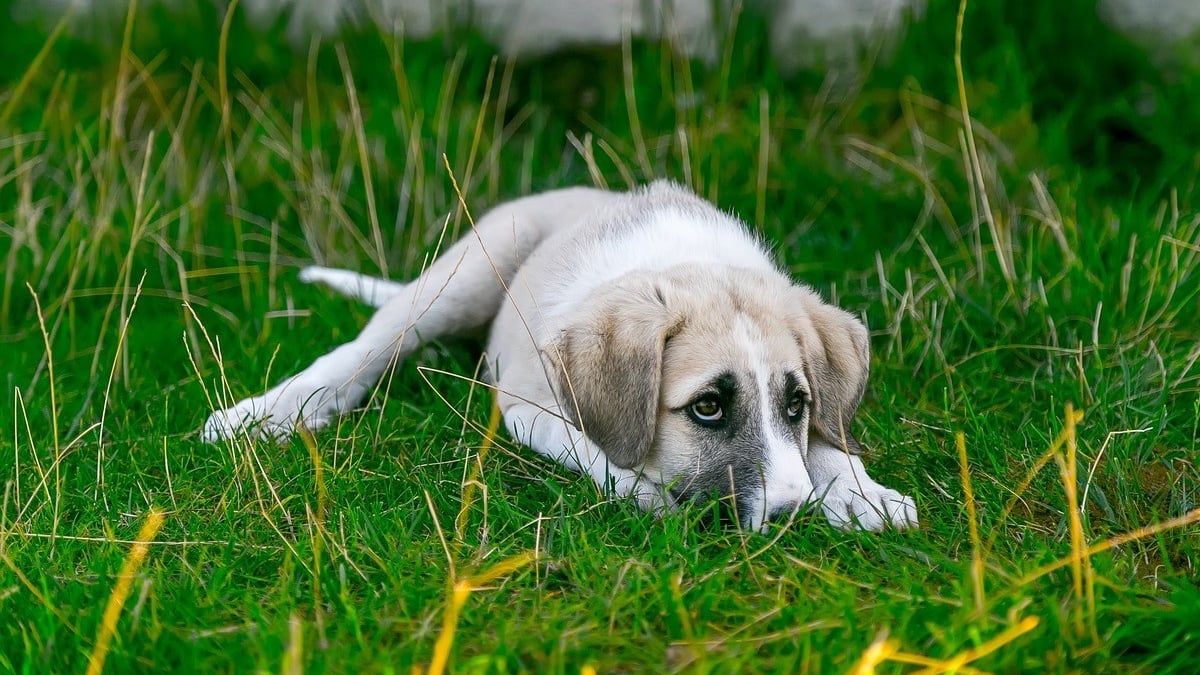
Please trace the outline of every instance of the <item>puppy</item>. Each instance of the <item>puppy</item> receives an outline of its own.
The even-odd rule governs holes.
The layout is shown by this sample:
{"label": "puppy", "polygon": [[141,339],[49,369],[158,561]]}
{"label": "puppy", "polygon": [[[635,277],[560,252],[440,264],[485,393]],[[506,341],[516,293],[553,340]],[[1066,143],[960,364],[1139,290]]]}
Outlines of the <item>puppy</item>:
{"label": "puppy", "polygon": [[394,360],[406,358],[423,342],[492,326],[485,359],[506,427],[514,439],[550,459],[593,478],[603,488],[657,512],[698,497],[723,499],[743,526],[755,529],[815,502],[834,525],[875,530],[918,525],[914,500],[875,482],[867,475],[850,425],[868,381],[868,329],[853,315],[826,303],[810,288],[792,283],[745,225],[675,183],[660,181],[626,194],[583,188],[556,190],[503,203],[478,221],[477,227],[410,283],[403,284],[315,266],[301,271],[303,281],[321,283],[379,309],[359,335],[265,393],[211,414],[201,436],[210,443],[239,434],[285,439],[299,423],[316,430],[361,404]]}

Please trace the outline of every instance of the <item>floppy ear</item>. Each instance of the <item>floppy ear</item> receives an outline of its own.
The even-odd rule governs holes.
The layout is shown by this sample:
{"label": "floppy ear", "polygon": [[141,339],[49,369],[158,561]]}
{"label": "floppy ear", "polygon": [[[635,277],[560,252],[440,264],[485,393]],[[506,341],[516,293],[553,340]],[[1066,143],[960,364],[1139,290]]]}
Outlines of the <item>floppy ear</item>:
{"label": "floppy ear", "polygon": [[661,291],[650,278],[621,281],[589,297],[578,314],[571,318],[556,340],[542,351],[552,368],[558,399],[568,419],[598,445],[614,465],[627,469],[644,462],[655,436],[664,348],[667,339],[678,330],[679,321],[667,308]]}
{"label": "floppy ear", "polygon": [[869,336],[866,326],[855,316],[837,307],[827,304],[814,292],[806,288],[800,288],[802,317],[796,334],[807,357],[807,374],[812,390],[811,427],[823,440],[837,448],[843,448],[853,454],[862,454],[863,448],[851,432],[850,424],[864,395],[869,369]]}

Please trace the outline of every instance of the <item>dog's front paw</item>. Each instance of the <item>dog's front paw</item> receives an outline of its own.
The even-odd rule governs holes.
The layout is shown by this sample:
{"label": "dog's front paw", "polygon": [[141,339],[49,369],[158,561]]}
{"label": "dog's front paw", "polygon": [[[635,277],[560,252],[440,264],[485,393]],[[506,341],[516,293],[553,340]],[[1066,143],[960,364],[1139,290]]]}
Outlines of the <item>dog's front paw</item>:
{"label": "dog's front paw", "polygon": [[211,444],[239,436],[244,436],[251,439],[262,437],[277,439],[288,432],[268,414],[265,397],[260,396],[243,400],[233,406],[213,412],[206,421],[201,431],[201,439]]}
{"label": "dog's front paw", "polygon": [[264,395],[243,400],[231,407],[212,413],[206,421],[201,431],[201,439],[209,444],[240,436],[255,439],[261,438],[279,443],[291,435],[300,421],[310,430],[316,430],[328,424],[333,417],[332,406],[320,400],[317,394],[300,399],[295,396],[285,396],[269,393]]}
{"label": "dog's front paw", "polygon": [[919,523],[915,504],[912,498],[868,480],[861,483],[854,480],[840,479],[830,486],[821,502],[821,508],[830,522],[839,528],[879,531],[889,526],[899,529],[918,527]]}

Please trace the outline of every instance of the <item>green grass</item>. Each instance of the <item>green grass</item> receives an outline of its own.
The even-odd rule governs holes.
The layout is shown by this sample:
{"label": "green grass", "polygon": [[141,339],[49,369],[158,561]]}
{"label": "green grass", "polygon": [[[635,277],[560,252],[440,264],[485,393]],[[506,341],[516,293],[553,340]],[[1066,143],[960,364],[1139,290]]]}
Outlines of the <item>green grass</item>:
{"label": "green grass", "polygon": [[[969,170],[953,60],[956,3],[935,0],[889,60],[865,53],[859,77],[774,71],[753,18],[744,17],[718,65],[686,64],[655,45],[586,51],[517,66],[495,61],[473,36],[401,45],[367,29],[309,53],[293,53],[276,35],[233,20],[221,78],[221,15],[203,8],[172,22],[144,9],[126,40],[87,41],[49,26],[0,24],[0,253],[1,380],[0,669],[26,673],[83,671],[132,542],[153,507],[166,519],[133,579],[105,665],[108,671],[406,672],[432,662],[452,583],[530,551],[537,559],[470,594],[460,614],[449,660],[454,671],[850,671],[873,644],[940,661],[999,640],[971,666],[994,672],[1191,671],[1200,660],[1200,534],[1195,525],[1152,533],[1091,557],[1079,570],[1038,571],[1079,547],[1183,516],[1200,506],[1196,450],[1200,433],[1200,208],[1196,193],[1200,73],[1161,71],[1093,17],[1094,2],[974,3],[966,15],[963,60],[980,170]],[[917,498],[923,528],[909,533],[843,533],[810,516],[760,536],[719,528],[702,508],[654,520],[503,438],[483,457],[475,499],[463,501],[490,414],[489,392],[460,377],[476,372],[478,343],[437,343],[400,367],[376,404],[304,444],[205,446],[194,435],[218,397],[252,395],[358,331],[369,311],[296,282],[294,269],[313,260],[406,279],[418,272],[447,222],[452,235],[464,230],[447,164],[475,214],[502,199],[546,188],[595,182],[619,189],[663,174],[683,180],[765,233],[792,271],[868,319],[873,331],[873,378],[857,424],[875,478]],[[1080,535],[1074,536],[1065,474],[1053,459],[1015,492],[1066,424],[1066,405],[1085,411],[1076,435]],[[963,433],[983,545],[978,576],[954,434]],[[1038,624],[1018,637],[1004,634],[1031,616]]]}

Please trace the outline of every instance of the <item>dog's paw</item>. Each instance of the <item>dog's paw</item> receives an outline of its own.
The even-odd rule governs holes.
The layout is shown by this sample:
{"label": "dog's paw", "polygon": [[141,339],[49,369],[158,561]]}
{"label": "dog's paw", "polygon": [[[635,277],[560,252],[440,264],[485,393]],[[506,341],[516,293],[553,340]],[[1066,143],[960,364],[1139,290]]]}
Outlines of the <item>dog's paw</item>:
{"label": "dog's paw", "polygon": [[233,406],[213,412],[206,421],[201,431],[201,440],[210,443],[214,443],[240,436],[244,436],[251,439],[262,438],[277,439],[286,433],[279,423],[270,419],[263,396],[243,400]]}
{"label": "dog's paw", "polygon": [[665,487],[648,481],[640,480],[630,493],[632,497],[642,511],[652,514],[656,518],[661,518],[678,508],[677,500],[673,497]]}
{"label": "dog's paw", "polygon": [[860,529],[879,532],[889,526],[899,529],[918,527],[919,523],[915,504],[912,498],[868,480],[860,483],[851,479],[840,479],[830,487],[821,502],[821,508],[832,525],[845,529]]}
{"label": "dog's paw", "polygon": [[333,417],[330,407],[311,397],[306,398],[307,405],[292,396],[274,396],[268,394],[243,400],[231,407],[214,412],[207,419],[200,433],[201,439],[206,442],[213,443],[241,436],[251,439],[263,439],[275,442],[286,440],[294,431],[300,421],[308,430],[316,430],[328,424]]}

